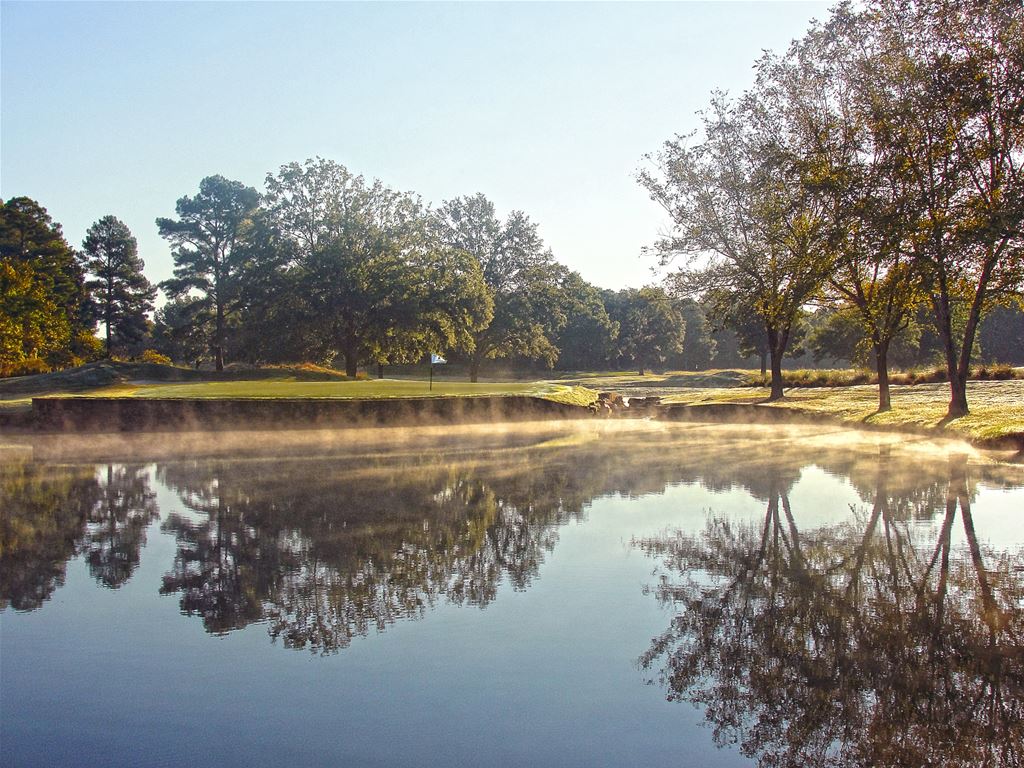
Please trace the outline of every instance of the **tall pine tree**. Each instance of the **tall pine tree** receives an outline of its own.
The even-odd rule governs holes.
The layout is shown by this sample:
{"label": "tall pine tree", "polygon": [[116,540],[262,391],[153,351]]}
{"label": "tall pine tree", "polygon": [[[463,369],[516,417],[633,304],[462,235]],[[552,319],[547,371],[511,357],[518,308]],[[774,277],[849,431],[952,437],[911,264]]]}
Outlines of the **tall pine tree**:
{"label": "tall pine tree", "polygon": [[105,352],[109,358],[115,346],[120,346],[141,340],[146,332],[146,313],[152,310],[155,290],[143,273],[144,263],[137,253],[137,242],[127,225],[115,217],[109,215],[103,217],[90,227],[83,243],[87,271],[94,278],[85,283],[92,293],[98,319],[105,326]]}

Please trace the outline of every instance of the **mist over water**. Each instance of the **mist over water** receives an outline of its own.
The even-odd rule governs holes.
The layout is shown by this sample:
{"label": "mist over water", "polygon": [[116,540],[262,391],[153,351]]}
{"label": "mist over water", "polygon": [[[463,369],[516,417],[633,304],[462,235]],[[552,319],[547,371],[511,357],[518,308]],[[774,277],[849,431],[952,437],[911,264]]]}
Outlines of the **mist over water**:
{"label": "mist over water", "polygon": [[370,430],[45,436],[5,449],[0,463],[3,726],[4,759],[18,765],[113,765],[178,763],[268,765],[304,759],[316,764],[675,765],[789,765],[1020,764],[1024,681],[1024,525],[1024,468],[954,443],[826,428],[682,424],[627,420]]}

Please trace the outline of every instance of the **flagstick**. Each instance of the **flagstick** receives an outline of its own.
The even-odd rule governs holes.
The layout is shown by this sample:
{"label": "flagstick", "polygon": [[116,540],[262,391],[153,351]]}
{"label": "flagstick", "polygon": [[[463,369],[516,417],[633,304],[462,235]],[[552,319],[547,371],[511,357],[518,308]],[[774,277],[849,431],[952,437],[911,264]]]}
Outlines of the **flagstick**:
{"label": "flagstick", "polygon": [[430,368],[430,375],[428,391],[432,391],[433,366],[431,363]]}

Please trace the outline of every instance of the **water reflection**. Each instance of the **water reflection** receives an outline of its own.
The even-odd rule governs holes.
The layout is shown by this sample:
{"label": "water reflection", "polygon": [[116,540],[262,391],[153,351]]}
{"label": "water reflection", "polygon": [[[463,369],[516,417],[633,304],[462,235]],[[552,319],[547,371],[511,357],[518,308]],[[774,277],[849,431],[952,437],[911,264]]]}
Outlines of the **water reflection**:
{"label": "water reflection", "polygon": [[267,619],[271,635],[288,646],[326,652],[347,646],[353,637],[402,619],[418,617],[439,599],[484,606],[493,599],[503,576],[516,588],[525,588],[557,539],[556,528],[581,514],[585,500],[558,471],[517,471],[479,462],[462,464],[410,457],[397,466],[365,466],[365,459],[284,460],[269,466],[265,462],[162,465],[159,476],[198,517],[170,515],[162,527],[179,541],[173,568],[164,578],[162,593],[179,593],[183,612],[201,616],[208,631],[222,632]]}
{"label": "water reflection", "polygon": [[83,553],[90,572],[105,587],[118,588],[129,579],[139,563],[148,524],[159,515],[144,467],[108,464],[98,470],[95,466],[45,465],[22,461],[0,463],[0,593],[0,607],[24,611],[39,608],[64,581],[67,560]]}
{"label": "water reflection", "polygon": [[[718,745],[739,743],[742,752],[764,766],[1019,765],[1024,754],[1024,556],[1020,550],[990,550],[979,542],[972,512],[974,468],[959,456],[945,464],[900,462],[883,452],[872,469],[861,459],[845,468],[867,503],[842,524],[802,530],[790,499],[792,484],[785,473],[768,477],[758,492],[764,502],[764,516],[758,525],[739,525],[725,516],[712,516],[701,533],[678,532],[636,542],[644,551],[662,560],[661,580],[652,590],[676,615],[640,660],[645,668],[656,671],[670,698],[701,704]],[[953,544],[957,527],[966,546]]]}

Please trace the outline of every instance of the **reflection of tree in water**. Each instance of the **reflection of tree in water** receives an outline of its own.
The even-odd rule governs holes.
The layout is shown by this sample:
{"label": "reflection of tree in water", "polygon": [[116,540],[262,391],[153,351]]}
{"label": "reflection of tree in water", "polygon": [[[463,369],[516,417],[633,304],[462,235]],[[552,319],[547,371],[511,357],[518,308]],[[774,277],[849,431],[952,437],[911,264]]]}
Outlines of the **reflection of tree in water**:
{"label": "reflection of tree in water", "polygon": [[149,489],[149,474],[143,467],[108,464],[98,477],[96,497],[87,514],[87,522],[83,545],[90,572],[104,586],[117,589],[128,580],[140,562],[140,552],[146,541],[146,529],[159,515],[155,502],[155,494]]}
{"label": "reflection of tree in water", "polygon": [[[769,489],[762,524],[749,527],[714,517],[700,536],[677,534],[639,542],[640,547],[665,562],[666,571],[655,590],[660,600],[679,609],[675,619],[641,659],[645,668],[658,668],[670,698],[702,704],[719,745],[739,742],[742,752],[765,765],[881,766],[886,765],[1019,765],[1024,755],[1024,582],[1022,553],[984,552],[975,532],[964,460],[956,460],[939,483],[919,470],[923,482],[911,488],[909,472],[897,472],[897,490],[888,483],[888,461],[878,462],[871,510],[857,522],[801,533],[782,482]],[[912,521],[936,513],[942,518],[934,540],[924,541]],[[965,554],[950,545],[955,525],[961,527],[968,546]],[[933,500],[941,487],[939,509],[915,506]]]}
{"label": "reflection of tree in water", "polygon": [[0,589],[0,608],[10,605],[16,610],[32,610],[41,606],[64,581],[67,560],[85,551],[90,572],[101,584],[115,588],[126,582],[139,563],[141,547],[145,544],[145,529],[157,513],[148,484],[148,476],[142,468],[110,464],[98,471],[95,466],[51,466],[26,462],[11,462],[0,465]]}
{"label": "reflection of tree in water", "polygon": [[208,631],[228,631],[258,620],[268,620],[271,636],[282,638],[287,646],[326,652],[348,645],[352,638],[402,619],[417,617],[441,599],[483,607],[493,600],[502,578],[518,589],[526,588],[557,540],[557,528],[579,515],[593,495],[559,462],[536,465],[517,455],[503,455],[488,461],[407,456],[397,460],[338,459],[171,464],[160,467],[161,476],[201,518],[170,515],[163,526],[180,540],[174,566],[164,579],[163,593],[180,592],[182,610],[202,616]]}
{"label": "reflection of tree in water", "polygon": [[794,478],[808,458],[807,450],[792,451],[793,441],[782,441],[770,459],[735,442],[682,442],[677,432],[638,431],[603,439],[599,432],[528,440],[517,434],[509,445],[493,438],[439,451],[412,448],[327,457],[197,461],[160,464],[158,475],[198,515],[169,515],[162,526],[179,540],[174,566],[164,579],[163,594],[178,593],[184,613],[201,616],[209,632],[226,632],[262,620],[288,646],[326,652],[347,646],[353,637],[423,613],[440,600],[479,606],[492,602],[503,579],[516,589],[526,589],[557,541],[559,527],[580,515],[592,498],[611,493],[658,493],[670,482],[722,475],[722,485],[736,483],[731,468],[742,455],[758,468],[747,475],[760,479],[778,470],[778,456],[790,454]]}

